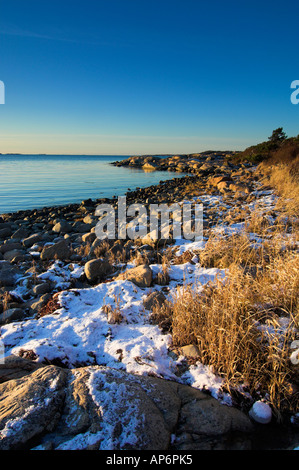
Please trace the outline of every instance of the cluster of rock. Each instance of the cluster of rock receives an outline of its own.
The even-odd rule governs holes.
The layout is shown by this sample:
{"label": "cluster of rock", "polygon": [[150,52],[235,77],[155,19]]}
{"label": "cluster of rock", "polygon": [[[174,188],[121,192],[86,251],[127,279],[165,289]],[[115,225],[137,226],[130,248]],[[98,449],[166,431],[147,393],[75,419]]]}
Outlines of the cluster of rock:
{"label": "cluster of rock", "polygon": [[[81,246],[84,234],[89,233],[93,225],[90,216],[86,219],[82,210],[75,214],[70,212],[72,206],[61,208],[45,208],[40,210],[19,212],[11,214],[3,214],[0,220],[0,292],[2,299],[0,303],[0,323],[5,323],[23,318],[22,316],[37,313],[40,309],[49,299],[56,286],[50,281],[40,281],[37,275],[47,269],[54,260],[73,261],[82,258],[76,255],[75,247]],[[12,293],[21,282],[26,292],[21,298]],[[79,237],[80,241],[75,241]]]}
{"label": "cluster of rock", "polygon": [[210,169],[215,165],[219,166],[223,162],[229,157],[235,154],[235,152],[229,151],[224,152],[206,151],[207,152],[180,155],[160,156],[147,155],[141,156],[133,156],[121,161],[117,161],[112,163],[115,166],[127,166],[136,168],[140,168],[146,171],[171,171],[183,173],[196,173],[199,171],[205,171]]}
{"label": "cluster of rock", "polygon": [[183,177],[176,177],[171,180],[161,181],[159,185],[155,185],[144,188],[137,188],[127,194],[127,200],[145,203],[166,203],[179,202],[185,199],[193,199],[195,195],[222,194],[236,199],[249,196],[251,192],[255,189],[255,183],[258,179],[252,170],[254,165],[248,164],[236,165],[226,161],[219,165],[212,165],[208,168],[197,170],[195,175],[186,175]]}

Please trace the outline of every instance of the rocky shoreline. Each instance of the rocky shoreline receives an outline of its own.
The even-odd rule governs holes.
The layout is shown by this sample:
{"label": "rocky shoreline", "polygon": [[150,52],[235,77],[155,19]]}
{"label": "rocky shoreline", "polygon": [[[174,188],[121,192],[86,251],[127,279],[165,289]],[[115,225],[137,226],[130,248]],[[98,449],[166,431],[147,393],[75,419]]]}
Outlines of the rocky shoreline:
{"label": "rocky shoreline", "polygon": [[[0,410],[0,428],[3,449],[30,448],[40,444],[44,449],[69,448],[105,448],[102,425],[95,403],[105,397],[94,399],[98,392],[87,390],[92,377],[97,377],[98,388],[105,375],[111,391],[121,384],[125,391],[116,401],[129,396],[131,409],[138,409],[140,440],[130,444],[114,439],[118,448],[194,450],[199,449],[246,449],[259,448],[257,436],[265,436],[257,423],[253,424],[247,414],[224,404],[219,406],[219,416],[223,414],[222,426],[214,412],[217,400],[208,402],[207,395],[186,385],[178,386],[167,374],[158,371],[151,358],[134,356],[134,363],[138,369],[137,375],[127,376],[124,371],[130,372],[131,359],[118,347],[111,351],[112,369],[106,359],[101,362],[95,352],[86,349],[85,359],[73,359],[78,344],[71,345],[69,352],[42,353],[42,345],[49,352],[56,340],[46,336],[35,344],[34,339],[38,321],[47,328],[47,322],[70,311],[73,304],[80,311],[83,304],[93,306],[105,288],[111,285],[123,286],[124,294],[114,304],[100,305],[107,318],[103,340],[108,342],[124,320],[122,306],[126,304],[128,296],[141,298],[146,312],[151,310],[153,296],[162,303],[170,290],[170,284],[179,285],[183,277],[163,278],[162,258],[168,245],[175,251],[177,267],[196,265],[188,256],[188,250],[171,239],[162,244],[145,239],[138,242],[131,240],[99,240],[94,231],[99,218],[95,215],[96,207],[102,203],[109,203],[117,210],[117,197],[85,200],[78,204],[44,208],[0,215],[0,321],[5,346],[13,352],[0,367],[0,386],[4,398]],[[168,170],[185,174],[149,187],[132,189],[126,193],[127,204],[140,203],[144,205],[190,201],[202,202],[204,206],[204,238],[208,238],[213,228],[221,226],[228,230],[239,227],[245,222],[253,207],[259,204],[270,216],[273,211],[274,196],[271,188],[262,187],[255,172],[256,167],[249,163],[233,164],[230,159],[231,153],[212,153],[208,155],[198,154],[161,159],[152,156],[134,157],[114,164],[118,166],[135,165],[148,171]],[[25,411],[34,401],[30,390],[35,388],[41,391],[40,399],[51,406],[42,408],[42,413],[55,416],[53,423],[41,423],[33,412],[26,415]],[[152,388],[156,388],[156,395],[149,396],[148,405],[152,412],[145,426],[141,425],[144,409],[140,409],[136,399]],[[107,414],[124,426],[132,418],[127,408],[123,412],[119,402],[120,410],[107,408]],[[275,448],[291,448],[292,438],[283,443],[285,430],[275,425],[270,434],[276,439],[279,435],[280,444],[263,444]],[[176,366],[179,353],[191,357],[194,353],[186,348],[176,353],[162,344],[160,352]],[[14,400],[20,403],[18,409],[11,415],[4,410],[9,406],[11,389],[16,389]],[[134,301],[128,309],[126,325],[139,323],[139,317],[134,314]],[[161,403],[161,397],[165,391],[171,396],[176,415]],[[29,431],[12,435],[13,422],[24,419],[24,429]],[[55,382],[55,400],[42,391],[44,380],[48,385]],[[194,413],[208,413],[211,425],[193,419]],[[66,431],[66,421],[75,417],[80,424]],[[78,308],[73,295],[81,297],[85,291],[87,298]],[[19,346],[22,333],[28,328],[26,347]],[[76,445],[76,435],[79,440],[83,431],[85,442]],[[162,434],[158,438],[154,432],[157,422]],[[147,325],[148,320],[142,317],[142,325]],[[114,371],[114,367],[121,367],[121,373]],[[77,393],[78,402],[72,403]],[[150,377],[137,379],[138,375]]]}
{"label": "rocky shoreline", "polygon": [[[110,204],[117,210],[117,198],[104,198],[83,200],[80,204],[71,204],[5,214],[0,215],[0,287],[2,296],[14,290],[16,277],[37,274],[43,271],[55,260],[66,262],[83,264],[96,257],[94,250],[100,243],[95,234],[95,228],[98,218],[94,215],[97,207],[101,203]],[[253,165],[232,165],[222,156],[197,171],[193,175],[177,177],[146,188],[137,188],[126,193],[127,204],[140,203],[147,207],[152,203],[160,204],[165,203],[169,204],[193,199],[202,195],[210,195],[219,194],[224,198],[223,202],[233,202],[235,208],[242,205],[245,200],[249,202],[254,200],[253,190],[256,178],[252,173]],[[28,289],[21,299],[9,293],[0,304],[0,323],[5,323],[38,313],[56,290],[54,286],[46,282],[39,285],[30,285],[33,281],[28,277]],[[218,212],[213,208],[206,207],[206,217],[203,228],[208,228],[223,220],[223,211]],[[120,245],[126,245],[127,260],[133,250],[131,241],[109,240],[109,254],[117,252]],[[74,285],[82,285],[77,280]],[[242,220],[239,215],[236,220]]]}

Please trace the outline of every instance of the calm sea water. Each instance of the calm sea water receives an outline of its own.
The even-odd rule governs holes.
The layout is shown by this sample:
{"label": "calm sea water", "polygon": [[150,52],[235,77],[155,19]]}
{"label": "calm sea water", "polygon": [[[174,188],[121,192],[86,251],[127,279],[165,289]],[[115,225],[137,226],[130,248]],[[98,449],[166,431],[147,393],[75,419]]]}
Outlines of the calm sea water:
{"label": "calm sea water", "polygon": [[103,197],[111,197],[125,194],[129,188],[133,190],[137,187],[146,187],[164,180],[171,179],[179,175],[169,172],[146,172],[142,170],[125,167],[115,167],[109,163],[126,158],[126,156],[109,156],[49,155],[45,156],[29,155],[0,155],[0,213],[14,212],[20,210],[40,208],[47,206],[61,205],[71,203],[76,203],[89,198],[95,199]]}

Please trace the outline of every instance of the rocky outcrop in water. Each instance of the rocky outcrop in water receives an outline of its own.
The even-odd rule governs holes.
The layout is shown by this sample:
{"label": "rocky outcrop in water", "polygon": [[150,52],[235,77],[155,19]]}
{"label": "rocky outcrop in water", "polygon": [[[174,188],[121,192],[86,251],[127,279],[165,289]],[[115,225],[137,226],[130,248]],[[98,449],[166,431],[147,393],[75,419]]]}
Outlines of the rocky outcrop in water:
{"label": "rocky outcrop in water", "polygon": [[236,154],[232,151],[221,152],[219,151],[207,151],[202,153],[164,156],[143,155],[145,156],[133,156],[120,161],[113,162],[112,165],[117,166],[127,166],[135,168],[141,168],[146,171],[172,171],[182,173],[196,173],[199,171],[203,171],[207,172],[212,171],[216,164],[218,166],[225,161],[227,157]]}

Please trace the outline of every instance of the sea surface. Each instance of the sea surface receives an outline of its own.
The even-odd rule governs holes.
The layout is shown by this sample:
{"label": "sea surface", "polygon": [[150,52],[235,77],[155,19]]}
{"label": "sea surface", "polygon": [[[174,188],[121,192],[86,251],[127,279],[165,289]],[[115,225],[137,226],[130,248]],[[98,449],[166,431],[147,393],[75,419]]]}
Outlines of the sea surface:
{"label": "sea surface", "polygon": [[135,169],[127,167],[115,167],[109,163],[127,158],[130,156],[104,156],[60,155],[0,155],[0,214],[15,212],[19,210],[34,209],[50,206],[55,206],[73,203],[79,203],[83,200],[89,198],[93,199],[123,195],[130,189],[132,190],[138,187],[146,187],[158,183],[162,180],[171,179],[178,176],[172,172],[147,172],[141,169]]}

